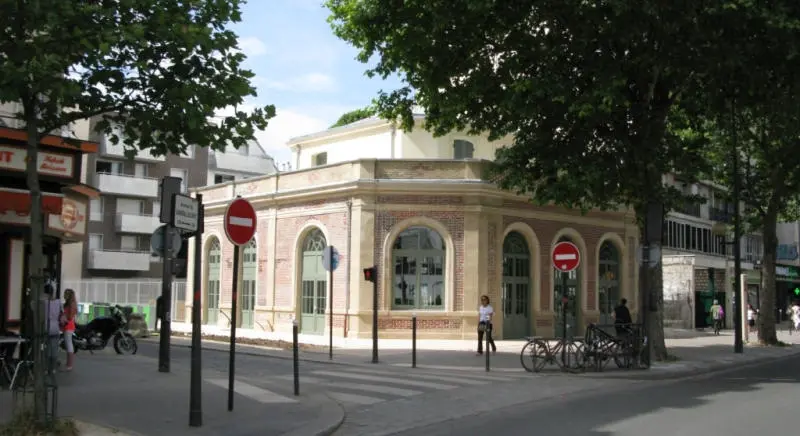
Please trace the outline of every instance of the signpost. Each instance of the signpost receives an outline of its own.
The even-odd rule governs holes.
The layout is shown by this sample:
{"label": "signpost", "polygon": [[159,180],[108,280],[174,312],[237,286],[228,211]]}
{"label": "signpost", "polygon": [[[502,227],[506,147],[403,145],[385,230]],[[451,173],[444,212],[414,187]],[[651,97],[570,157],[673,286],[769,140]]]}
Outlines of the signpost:
{"label": "signpost", "polygon": [[[563,241],[555,245],[552,252],[552,260],[554,268],[561,272],[562,284],[562,339],[566,342],[567,332],[567,309],[569,300],[567,288],[568,284],[569,273],[577,268],[580,264],[580,252],[577,246],[571,242]],[[562,363],[566,364],[566,347],[562,348]]]}
{"label": "signpost", "polygon": [[164,310],[161,314],[161,328],[159,342],[159,372],[170,372],[170,349],[171,327],[172,289],[172,254],[178,251],[173,245],[174,237],[170,237],[173,219],[172,206],[173,198],[181,192],[182,179],[175,177],[163,177],[160,183],[160,222],[166,224],[166,228],[162,233],[162,246],[163,251],[162,262],[162,306]]}
{"label": "signpost", "polygon": [[170,244],[170,255],[179,252],[182,247],[182,239],[179,231],[167,225],[161,225],[153,233],[151,237],[151,249],[152,253],[160,257],[165,257],[164,248],[165,233],[167,233]]}
{"label": "signpost", "polygon": [[[204,211],[202,203],[202,194],[197,193],[197,199],[191,199],[196,207],[194,241],[194,262],[193,279],[192,320],[190,390],[190,410],[189,425],[193,427],[202,426],[202,368],[201,361],[202,355],[201,332],[201,311],[202,301],[201,297],[202,281],[202,242]],[[177,199],[173,208],[178,215],[177,210],[184,208]],[[176,228],[178,219],[176,215]]]}
{"label": "signpost", "polygon": [[172,207],[172,226],[178,229],[184,230],[188,232],[195,232],[198,230],[199,220],[199,202],[192,197],[180,194],[176,194],[173,198]]}
{"label": "signpost", "polygon": [[323,258],[322,260],[323,266],[328,273],[329,314],[329,359],[333,360],[333,273],[338,266],[340,257],[338,250],[333,245],[328,245],[323,252]]}
{"label": "signpost", "polygon": [[229,241],[234,244],[232,294],[231,323],[229,365],[228,410],[233,411],[235,364],[235,350],[237,319],[237,309],[240,255],[241,247],[249,242],[253,237],[256,231],[256,213],[251,203],[238,196],[228,206],[224,215],[224,230]]}

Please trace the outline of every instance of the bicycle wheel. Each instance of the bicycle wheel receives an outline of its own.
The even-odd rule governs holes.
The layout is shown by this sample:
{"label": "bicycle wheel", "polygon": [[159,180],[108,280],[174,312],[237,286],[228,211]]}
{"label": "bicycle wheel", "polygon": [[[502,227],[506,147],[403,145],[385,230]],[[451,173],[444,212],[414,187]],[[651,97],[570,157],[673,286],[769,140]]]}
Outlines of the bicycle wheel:
{"label": "bicycle wheel", "polygon": [[577,343],[568,339],[561,347],[555,357],[559,366],[563,369],[577,370],[583,367],[583,354],[581,349]]}
{"label": "bicycle wheel", "polygon": [[530,356],[532,361],[533,371],[536,372],[540,372],[544,367],[548,363],[550,356],[547,343],[540,341],[536,341],[532,343]]}
{"label": "bicycle wheel", "polygon": [[535,361],[534,357],[535,351],[535,342],[527,342],[523,347],[520,354],[520,362],[523,368],[528,372],[534,372],[535,370],[534,365]]}

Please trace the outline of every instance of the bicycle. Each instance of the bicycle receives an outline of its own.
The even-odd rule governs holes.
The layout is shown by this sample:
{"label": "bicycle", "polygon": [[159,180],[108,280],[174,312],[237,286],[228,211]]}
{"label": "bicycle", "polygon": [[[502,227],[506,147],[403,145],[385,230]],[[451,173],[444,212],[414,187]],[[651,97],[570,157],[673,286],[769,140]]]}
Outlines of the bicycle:
{"label": "bicycle", "polygon": [[[552,340],[548,340],[540,337],[526,337],[527,342],[523,347],[520,354],[520,360],[523,367],[527,372],[539,372],[548,364],[555,364],[565,371],[575,371],[583,369],[584,364],[583,349],[581,341],[568,338],[567,339],[561,338]],[[551,342],[556,342],[552,346]]]}

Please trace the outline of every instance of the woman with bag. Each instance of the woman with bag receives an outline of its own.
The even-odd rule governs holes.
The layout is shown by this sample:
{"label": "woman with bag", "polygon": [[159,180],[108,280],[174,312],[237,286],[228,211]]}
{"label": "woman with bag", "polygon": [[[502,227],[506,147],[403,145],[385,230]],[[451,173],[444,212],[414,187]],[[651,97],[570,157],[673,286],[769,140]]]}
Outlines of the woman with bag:
{"label": "woman with bag", "polygon": [[[491,299],[486,295],[481,296],[481,305],[479,308],[478,342],[478,348],[477,355],[483,355],[483,346],[484,334],[486,334],[489,344],[492,348],[492,352],[496,354],[496,346],[492,337],[492,325],[491,321],[493,316],[493,307],[489,304]],[[487,354],[489,351],[487,345]]]}
{"label": "woman with bag", "polygon": [[64,303],[63,310],[65,321],[63,328],[64,343],[67,354],[67,359],[65,371],[72,371],[75,357],[73,341],[73,337],[76,327],[75,322],[75,318],[77,314],[77,303],[74,290],[70,289],[66,289],[64,293],[65,302]]}

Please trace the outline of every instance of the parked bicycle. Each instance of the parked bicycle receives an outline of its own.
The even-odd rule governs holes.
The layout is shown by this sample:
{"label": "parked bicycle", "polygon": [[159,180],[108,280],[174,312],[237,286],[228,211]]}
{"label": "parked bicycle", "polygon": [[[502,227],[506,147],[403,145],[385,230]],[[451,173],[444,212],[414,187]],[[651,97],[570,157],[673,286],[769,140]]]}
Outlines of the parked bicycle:
{"label": "parked bicycle", "polygon": [[[601,371],[613,360],[617,367],[623,369],[640,368],[646,366],[644,355],[647,339],[642,333],[641,324],[628,324],[602,325],[590,324],[587,328],[585,337],[583,353],[585,367],[590,367],[597,371]],[[614,328],[616,335],[607,332],[606,329]]]}
{"label": "parked bicycle", "polygon": [[523,347],[520,354],[520,360],[524,369],[529,372],[540,372],[547,364],[556,365],[563,371],[568,371],[573,372],[581,370],[584,364],[583,349],[582,341],[569,338],[564,338],[550,339],[539,337],[526,337],[527,342]]}

